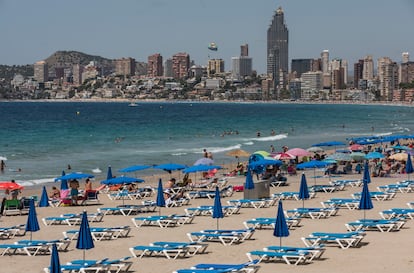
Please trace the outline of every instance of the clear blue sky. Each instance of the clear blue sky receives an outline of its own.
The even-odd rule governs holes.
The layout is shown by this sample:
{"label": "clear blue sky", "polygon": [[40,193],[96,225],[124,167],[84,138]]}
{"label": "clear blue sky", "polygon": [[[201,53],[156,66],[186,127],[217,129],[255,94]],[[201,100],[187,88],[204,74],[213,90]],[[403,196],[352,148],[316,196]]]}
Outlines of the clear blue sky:
{"label": "clear blue sky", "polygon": [[[276,8],[281,5],[285,12],[285,19],[289,29],[289,58],[318,58],[322,50],[329,49],[331,58],[339,57],[348,60],[351,69],[353,63],[367,54],[372,54],[375,60],[383,56],[390,56],[394,61],[401,62],[401,52],[409,51],[414,61],[414,0],[348,0],[344,1],[330,0],[195,0],[107,0],[0,0],[0,64],[30,64],[46,58],[58,50],[75,50],[90,54],[111,58],[132,57],[139,61],[147,62],[147,56],[156,53],[161,53],[165,59],[178,52],[188,52],[191,58],[198,64],[205,65],[208,57],[224,59],[226,71],[230,69],[231,57],[240,55],[240,44],[248,43],[254,67],[260,74],[266,71],[266,32]],[[217,52],[212,52],[207,49],[209,42],[215,42],[219,48]]]}

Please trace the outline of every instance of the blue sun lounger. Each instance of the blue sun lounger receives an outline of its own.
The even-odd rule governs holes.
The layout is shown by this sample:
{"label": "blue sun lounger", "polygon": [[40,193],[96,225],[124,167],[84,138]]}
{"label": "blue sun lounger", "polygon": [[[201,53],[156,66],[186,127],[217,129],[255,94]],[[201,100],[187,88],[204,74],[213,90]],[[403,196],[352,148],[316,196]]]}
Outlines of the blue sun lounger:
{"label": "blue sun lounger", "polygon": [[308,237],[302,237],[302,241],[304,242],[307,247],[314,247],[322,245],[335,244],[339,246],[340,248],[345,249],[352,247],[358,247],[365,235],[365,233],[361,231],[349,231],[351,232],[340,233],[318,232],[311,233]]}
{"label": "blue sun lounger", "polygon": [[306,263],[310,261],[311,254],[307,251],[298,251],[284,252],[270,251],[260,250],[257,250],[246,253],[250,261],[254,261],[253,256],[257,256],[259,261],[259,263],[263,261],[281,260],[290,265],[295,265],[302,264]]}
{"label": "blue sun lounger", "polygon": [[255,273],[259,268],[260,267],[256,264],[260,261],[259,260],[255,260],[247,262],[238,264],[223,264],[203,263],[197,264],[193,266],[192,265],[192,269],[213,270],[224,270],[231,269],[233,273],[234,272],[238,272]]}
{"label": "blue sun lounger", "polygon": [[129,248],[129,249],[132,255],[139,258],[147,257],[162,256],[167,258],[168,259],[175,259],[179,257],[186,257],[188,253],[188,247],[184,246],[171,246],[165,247],[163,246],[139,245]]}
{"label": "blue sun lounger", "polygon": [[149,245],[151,245],[155,246],[170,247],[185,247],[188,249],[188,253],[192,256],[196,254],[200,254],[205,253],[206,250],[208,246],[208,244],[199,243],[193,242],[178,242],[162,241],[158,241],[153,243]]}
{"label": "blue sun lounger", "polygon": [[325,249],[324,245],[319,245],[311,247],[302,247],[284,246],[280,246],[272,245],[274,246],[269,246],[263,249],[266,251],[288,252],[292,252],[305,251],[310,253],[311,255],[309,259],[309,261],[313,260],[314,259],[320,259],[326,249]]}

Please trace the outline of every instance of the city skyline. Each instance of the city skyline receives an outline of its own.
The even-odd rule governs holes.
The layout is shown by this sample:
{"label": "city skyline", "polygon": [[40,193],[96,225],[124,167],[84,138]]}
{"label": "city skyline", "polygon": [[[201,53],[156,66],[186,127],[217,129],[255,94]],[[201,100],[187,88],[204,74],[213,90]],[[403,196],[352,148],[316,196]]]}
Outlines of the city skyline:
{"label": "city skyline", "polygon": [[[367,55],[372,55],[375,62],[381,57],[388,56],[394,61],[401,62],[402,51],[414,54],[414,38],[410,33],[410,27],[414,22],[414,3],[409,0],[388,1],[384,0],[375,0],[336,2],[319,0],[309,1],[288,1],[263,0],[259,2],[243,0],[209,1],[201,0],[197,1],[181,0],[172,1],[160,0],[125,1],[120,4],[114,1],[83,1],[59,2],[47,0],[41,2],[0,0],[0,28],[2,35],[2,42],[0,46],[0,64],[14,65],[31,64],[44,59],[59,50],[73,50],[113,59],[130,57],[142,62],[147,62],[148,56],[159,53],[166,59],[179,52],[187,52],[196,64],[207,65],[208,58],[220,58],[224,60],[226,70],[231,69],[231,58],[240,55],[240,45],[249,44],[249,55],[253,60],[253,68],[260,73],[266,73],[266,33],[276,9],[281,6],[284,11],[286,24],[289,30],[289,66],[292,59],[309,58],[318,58],[323,50],[329,50],[331,59],[336,58],[346,59],[350,65]],[[218,51],[210,51],[207,47],[210,42],[216,42]]]}

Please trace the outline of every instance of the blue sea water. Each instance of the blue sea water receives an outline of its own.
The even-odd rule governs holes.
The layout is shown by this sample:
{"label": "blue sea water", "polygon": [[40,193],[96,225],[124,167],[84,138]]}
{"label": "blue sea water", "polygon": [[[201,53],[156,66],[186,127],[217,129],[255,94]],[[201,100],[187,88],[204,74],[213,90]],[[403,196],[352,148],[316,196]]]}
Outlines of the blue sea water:
{"label": "blue sea water", "polygon": [[[104,177],[107,167],[111,165],[114,173],[118,175],[117,170],[133,165],[148,164],[178,163],[191,165],[201,157],[204,148],[213,153],[215,164],[232,163],[235,159],[226,155],[228,151],[239,147],[251,153],[260,150],[268,151],[271,144],[279,151],[282,146],[307,148],[316,143],[324,141],[345,141],[351,137],[374,135],[409,134],[414,130],[414,108],[401,106],[321,104],[306,104],[290,103],[282,104],[260,103],[227,103],[153,102],[139,103],[138,107],[128,107],[128,103],[112,102],[0,102],[0,156],[7,157],[5,172],[0,173],[0,181],[14,179],[26,185],[42,183],[53,180],[70,164],[73,171],[91,173],[95,169],[103,170],[98,176]],[[150,169],[137,174],[146,175],[158,171]],[[277,133],[271,136],[272,129]]]}

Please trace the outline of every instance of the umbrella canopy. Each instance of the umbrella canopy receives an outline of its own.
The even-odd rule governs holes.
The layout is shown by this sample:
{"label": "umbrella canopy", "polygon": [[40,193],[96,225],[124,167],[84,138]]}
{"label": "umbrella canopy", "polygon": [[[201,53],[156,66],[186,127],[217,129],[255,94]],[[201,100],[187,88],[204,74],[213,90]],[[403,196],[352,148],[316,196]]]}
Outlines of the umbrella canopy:
{"label": "umbrella canopy", "polygon": [[316,169],[319,168],[324,168],[332,163],[324,161],[312,160],[311,161],[305,162],[297,165],[296,168],[299,169],[313,169],[314,171],[314,183],[316,186]]}
{"label": "umbrella canopy", "polygon": [[370,175],[368,162],[366,161],[364,165],[363,180],[364,183],[365,181],[368,185],[371,181]]}
{"label": "umbrella canopy", "polygon": [[344,153],[336,152],[326,157],[326,159],[330,160],[341,161],[351,161],[353,160],[349,153]]}
{"label": "umbrella canopy", "polygon": [[128,177],[124,176],[119,176],[121,177],[117,177],[101,181],[100,183],[102,184],[109,185],[128,184],[135,183],[139,183],[144,182],[144,180],[139,178]]}
{"label": "umbrella canopy", "polygon": [[309,198],[310,197],[308,188],[305,174],[303,172],[302,175],[300,184],[299,195],[299,199],[303,200],[303,208],[304,206],[304,200]]}
{"label": "umbrella canopy", "polygon": [[171,171],[182,170],[188,167],[186,165],[170,163],[166,163],[168,164],[162,164],[153,166],[153,168],[158,169],[160,169],[168,172],[171,173]]}
{"label": "umbrella canopy", "polygon": [[49,205],[49,198],[47,193],[46,188],[47,187],[43,186],[41,197],[41,198],[38,205],[40,207],[48,207]]}
{"label": "umbrella canopy", "polygon": [[281,160],[286,160],[295,159],[295,156],[287,152],[285,153],[281,152],[283,153],[278,153],[273,156],[274,159]]}
{"label": "umbrella canopy", "polygon": [[133,172],[142,170],[150,168],[152,166],[144,165],[132,165],[134,166],[129,166],[129,167],[118,170],[120,172]]}
{"label": "umbrella canopy", "polygon": [[193,164],[196,165],[212,165],[214,164],[214,160],[209,158],[204,157],[199,159]]}
{"label": "umbrella canopy", "polygon": [[253,153],[252,156],[254,155],[262,157],[269,157],[270,155],[270,153],[266,151],[257,151]]}
{"label": "umbrella canopy", "polygon": [[282,161],[274,159],[270,157],[265,157],[267,158],[260,159],[256,161],[252,161],[248,163],[249,168],[254,169],[258,167],[268,166],[273,165],[280,166],[284,163]]}
{"label": "umbrella canopy", "polygon": [[251,172],[251,170],[247,170],[246,178],[245,182],[244,189],[254,189],[254,185],[253,178]]}
{"label": "umbrella canopy", "polygon": [[360,210],[364,210],[364,220],[365,218],[365,210],[369,210],[373,208],[373,204],[371,198],[368,186],[368,184],[365,180],[363,183],[363,188],[359,204],[359,208]]}
{"label": "umbrella canopy", "polygon": [[248,157],[250,156],[250,152],[249,154],[248,152],[241,149],[235,149],[237,150],[228,151],[230,152],[226,153],[227,156],[242,157]]}
{"label": "umbrella canopy", "polygon": [[81,219],[81,222],[77,241],[76,246],[77,249],[83,249],[83,260],[85,260],[85,250],[91,249],[94,248],[94,244],[90,229],[86,211],[83,211]]}
{"label": "umbrella canopy", "polygon": [[353,160],[357,161],[361,161],[365,159],[366,155],[365,153],[359,152],[352,152],[350,155]]}
{"label": "umbrella canopy", "polygon": [[62,273],[60,263],[59,256],[56,244],[55,242],[52,246],[52,250],[50,264],[50,268],[49,272],[52,273]]}
{"label": "umbrella canopy", "polygon": [[69,173],[71,174],[64,175],[60,177],[55,178],[55,181],[69,180],[76,179],[90,178],[94,178],[94,175],[82,173]]}
{"label": "umbrella canopy", "polygon": [[13,190],[17,189],[19,190],[23,189],[23,186],[20,185],[14,182],[4,181],[5,182],[0,182],[0,190]]}
{"label": "umbrella canopy", "polygon": [[333,146],[337,146],[346,145],[345,143],[338,141],[331,141],[329,142],[324,142],[318,143],[311,145],[314,147],[321,147],[328,146],[326,147]]}
{"label": "umbrella canopy", "polygon": [[288,150],[286,153],[290,154],[294,156],[301,157],[310,155],[309,151],[306,150],[301,148],[295,148]]}
{"label": "umbrella canopy", "polygon": [[324,149],[318,146],[313,146],[315,147],[311,147],[305,150],[309,151],[307,152],[312,152],[316,153],[319,152],[323,152],[324,150]]}
{"label": "umbrella canopy", "polygon": [[[68,186],[67,179],[61,179],[61,190],[67,190],[68,188]],[[64,170],[62,170],[62,175],[61,175],[62,177],[66,175]]]}
{"label": "umbrella canopy", "polygon": [[112,178],[113,178],[112,170],[111,166],[108,166],[107,175],[107,180],[108,180]]}
{"label": "umbrella canopy", "polygon": [[289,232],[288,225],[287,225],[283,209],[282,201],[279,201],[278,206],[277,214],[275,222],[275,226],[273,234],[275,237],[279,237],[280,239],[280,247],[282,244],[282,237],[287,237],[289,236]]}
{"label": "umbrella canopy", "polygon": [[363,150],[364,146],[359,144],[352,144],[350,147],[349,145],[349,149],[352,151],[359,151]]}
{"label": "umbrella canopy", "polygon": [[164,197],[163,185],[162,184],[162,180],[160,177],[158,184],[157,193],[156,204],[159,208],[160,206],[159,214],[161,214],[161,207],[165,207],[166,205]]}
{"label": "umbrella canopy", "polygon": [[388,159],[392,159],[400,161],[407,161],[408,155],[407,153],[403,152],[401,153],[396,153],[388,157],[390,158]]}
{"label": "umbrella canopy", "polygon": [[220,191],[218,187],[216,187],[215,192],[214,202],[212,218],[217,219],[217,231],[219,228],[219,220],[220,218],[224,218],[224,216],[222,208],[220,195]]}
{"label": "umbrella canopy", "polygon": [[413,166],[412,162],[411,157],[410,155],[407,156],[406,167],[406,171],[408,178],[407,176],[407,180],[410,180],[410,174],[414,172]]}
{"label": "umbrella canopy", "polygon": [[376,152],[370,152],[364,157],[367,159],[380,159],[385,157],[382,153]]}
{"label": "umbrella canopy", "polygon": [[32,232],[36,232],[36,231],[40,230],[40,229],[37,217],[34,201],[34,199],[30,199],[29,212],[26,224],[25,230],[31,232],[30,235],[30,241],[32,241]]}
{"label": "umbrella canopy", "polygon": [[200,172],[204,172],[215,169],[221,169],[221,166],[215,165],[195,165],[190,167],[189,167],[182,170],[183,173],[189,173]]}

